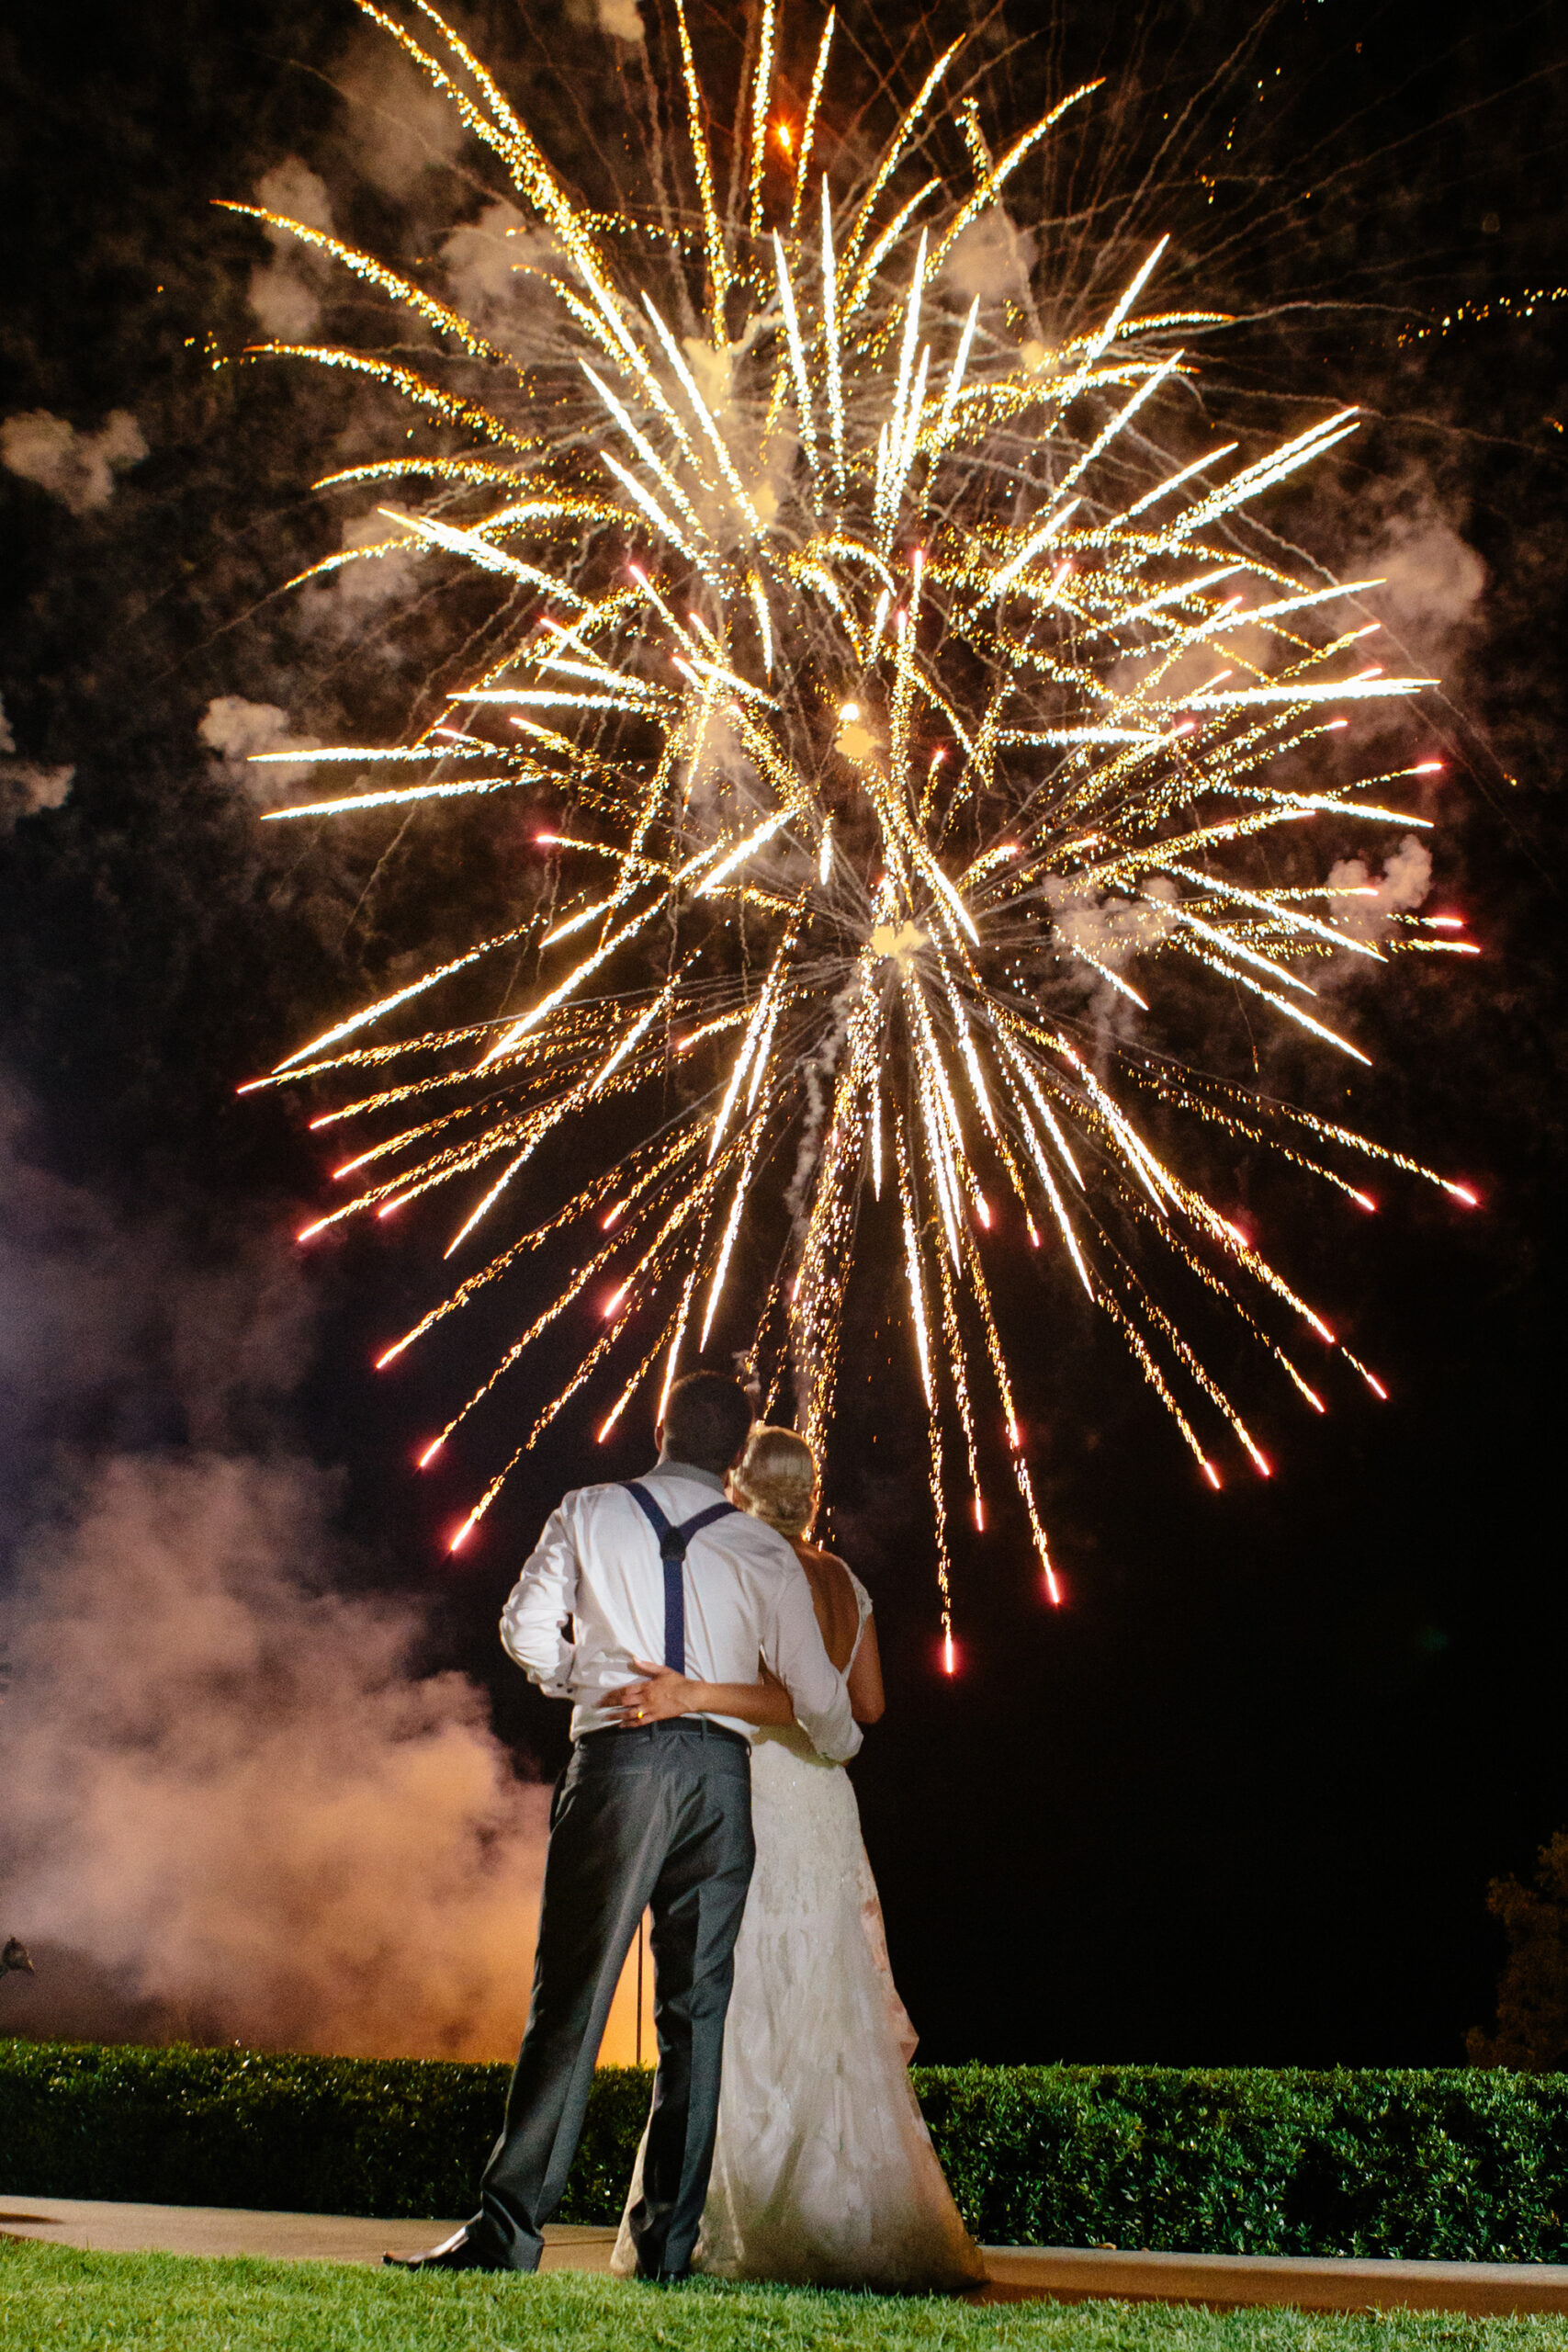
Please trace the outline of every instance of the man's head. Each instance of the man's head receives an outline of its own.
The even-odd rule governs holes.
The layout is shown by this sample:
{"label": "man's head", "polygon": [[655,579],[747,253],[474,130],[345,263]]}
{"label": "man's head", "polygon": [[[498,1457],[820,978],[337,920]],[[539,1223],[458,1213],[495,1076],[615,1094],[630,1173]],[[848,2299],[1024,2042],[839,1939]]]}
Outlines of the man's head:
{"label": "man's head", "polygon": [[670,1390],[658,1434],[662,1453],[672,1459],[721,1476],[737,1463],[745,1446],[752,1420],[751,1404],[738,1381],[718,1372],[696,1371],[677,1381]]}

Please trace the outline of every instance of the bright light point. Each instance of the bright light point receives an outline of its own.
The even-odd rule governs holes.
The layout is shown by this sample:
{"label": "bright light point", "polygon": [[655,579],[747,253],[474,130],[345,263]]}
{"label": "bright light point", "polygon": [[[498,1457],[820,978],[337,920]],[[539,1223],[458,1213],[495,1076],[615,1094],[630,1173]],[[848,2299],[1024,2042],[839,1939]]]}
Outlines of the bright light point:
{"label": "bright light point", "polygon": [[1267,1479],[1272,1476],[1272,1466],[1267,1457],[1255,1451],[1253,1458],[1259,1475]]}
{"label": "bright light point", "polygon": [[630,1287],[629,1283],[623,1285],[615,1292],[605,1303],[602,1310],[604,1318],[607,1320],[612,1318],[626,1297]]}
{"label": "bright light point", "polygon": [[[1185,719],[1178,722],[1169,731],[1173,737],[1184,736],[1196,730],[1197,721],[1190,719]],[[1081,846],[1089,846],[1087,842]]]}
{"label": "bright light point", "polygon": [[472,1514],[459,1527],[451,1538],[447,1546],[449,1554],[456,1554],[470,1534],[477,1521],[477,1514]]}
{"label": "bright light point", "polygon": [[236,1095],[243,1095],[265,1086],[268,1081],[264,1078],[256,1080],[249,1081],[236,1087],[235,1091]]}
{"label": "bright light point", "polygon": [[1446,764],[1443,761],[1432,760],[1417,764],[1408,772],[1413,775],[1419,775],[1443,773]]}
{"label": "bright light point", "polygon": [[327,1114],[310,1121],[309,1125],[310,1131],[314,1131],[330,1123],[336,1114]]}
{"label": "bright light point", "polygon": [[1461,916],[1431,916],[1422,919],[1426,927],[1438,930],[1456,931],[1465,927],[1465,919]]}
{"label": "bright light point", "polygon": [[1478,1194],[1469,1187],[1457,1183],[1445,1181],[1444,1187],[1449,1193],[1467,1205],[1472,1207],[1479,1206],[1480,1203]]}
{"label": "bright light point", "polygon": [[1374,1199],[1361,1192],[1353,1190],[1350,1195],[1365,1212],[1375,1213],[1378,1205]]}
{"label": "bright light point", "polygon": [[1349,724],[1348,718],[1341,717],[1326,722],[1325,731],[1333,731],[1348,728]]}
{"label": "bright light point", "polygon": [[1029,1216],[1026,1219],[1026,1225],[1031,1246],[1037,1249],[1041,1246],[1041,1236],[1032,1217]]}
{"label": "bright light point", "polygon": [[1043,1567],[1043,1580],[1047,1598],[1053,1607],[1062,1605],[1062,1595],[1059,1583],[1049,1563],[1045,1563]]}
{"label": "bright light point", "polygon": [[793,154],[793,133],[788,123],[781,121],[775,125],[775,136],[787,156]]}
{"label": "bright light point", "polygon": [[323,1229],[327,1219],[321,1219],[298,1231],[295,1238],[298,1243],[303,1243]]}
{"label": "bright light point", "polygon": [[1363,1368],[1362,1375],[1367,1385],[1381,1400],[1387,1401],[1389,1393],[1384,1385],[1372,1374]]}
{"label": "bright light point", "polygon": [[973,1510],[976,1527],[977,1532],[984,1532],[986,1524],[983,1499],[977,1493],[973,1499]]}
{"label": "bright light point", "polygon": [[957,1670],[957,1655],[955,1644],[951,1634],[946,1634],[943,1638],[942,1652],[942,1671],[949,1676],[953,1676]]}
{"label": "bright light point", "polygon": [[462,740],[462,730],[451,727],[438,726],[432,730],[434,735],[450,740],[458,741]]}
{"label": "bright light point", "polygon": [[423,1471],[442,1449],[445,1442],[445,1436],[438,1436],[417,1456],[417,1467]]}
{"label": "bright light point", "polygon": [[1216,1491],[1220,1491],[1222,1483],[1217,1472],[1212,1463],[1204,1459],[1201,1464],[1203,1476]]}
{"label": "bright light point", "polygon": [[538,831],[532,837],[537,845],[558,845],[559,837],[551,832]]}
{"label": "bright light point", "polygon": [[846,702],[840,707],[839,715],[840,720],[846,723],[852,723],[858,720],[861,715],[860,706],[853,702]]}
{"label": "bright light point", "polygon": [[404,1204],[404,1201],[400,1199],[383,1204],[377,1212],[378,1220],[384,1220],[396,1212]]}
{"label": "bright light point", "polygon": [[612,1229],[624,1214],[628,1203],[624,1199],[615,1204],[601,1221],[601,1229],[607,1232]]}
{"label": "bright light point", "polygon": [[1020,1430],[1015,1419],[1010,1419],[1007,1425],[1010,1447],[1015,1452],[1019,1450],[1021,1441]]}
{"label": "bright light point", "polygon": [[985,1229],[990,1229],[992,1223],[992,1215],[984,1195],[977,1193],[976,1196],[976,1210],[979,1222]]}

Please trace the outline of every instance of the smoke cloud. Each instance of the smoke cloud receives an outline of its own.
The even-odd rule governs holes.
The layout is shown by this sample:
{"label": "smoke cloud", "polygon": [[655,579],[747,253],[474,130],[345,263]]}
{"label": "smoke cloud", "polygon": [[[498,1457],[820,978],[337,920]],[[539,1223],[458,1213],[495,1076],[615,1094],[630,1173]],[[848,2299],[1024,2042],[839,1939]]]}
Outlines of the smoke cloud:
{"label": "smoke cloud", "polygon": [[1357,537],[1339,566],[1343,577],[1376,576],[1383,583],[1368,596],[1371,608],[1380,613],[1392,638],[1419,659],[1436,665],[1457,655],[1480,619],[1480,602],[1489,582],[1485,564],[1455,526],[1464,518],[1444,510],[1429,480],[1418,468],[1411,467],[1390,482],[1363,489],[1359,503],[1372,506],[1372,526]]}
{"label": "smoke cloud", "polygon": [[547,282],[548,276],[565,274],[565,258],[550,233],[528,222],[515,206],[503,198],[487,203],[474,220],[452,231],[439,249],[451,301],[491,340],[526,363],[542,361],[553,347],[559,300]]}
{"label": "smoke cloud", "polygon": [[20,819],[42,809],[60,808],[69,792],[76,772],[73,765],[49,766],[11,756],[17,750],[13,731],[0,702],[0,839],[10,832]]}
{"label": "smoke cloud", "polygon": [[1038,254],[1037,242],[1032,233],[1018,229],[999,205],[987,208],[957,236],[943,266],[942,276],[954,295],[965,300],[976,297],[987,303],[1025,295]]}
{"label": "smoke cloud", "polygon": [[[265,333],[282,341],[295,341],[310,335],[318,326],[330,265],[324,257],[287,231],[267,226],[265,232],[273,249],[273,259],[253,268],[248,288],[249,303]],[[329,232],[333,229],[333,210],[325,184],[300,158],[291,156],[262,175],[255,185],[256,202],[269,210]]]}
{"label": "smoke cloud", "polygon": [[[1432,884],[1433,859],[1427,843],[1409,833],[1385,859],[1382,876],[1375,877],[1367,861],[1358,856],[1338,860],[1329,868],[1327,889],[1342,894],[1332,906],[1336,925],[1348,934],[1372,943],[1388,931],[1388,917],[1415,910],[1426,901]],[[1335,969],[1341,972],[1355,959],[1337,956]]]}
{"label": "smoke cloud", "polygon": [[[348,607],[372,605],[404,597],[412,591],[420,554],[419,542],[399,533],[397,523],[389,518],[403,511],[395,501],[388,500],[369,514],[344,521],[341,532],[344,551],[382,549],[387,552],[366,554],[362,560],[344,564],[332,576],[338,599]],[[344,622],[353,625],[353,612],[344,615]]]}
{"label": "smoke cloud", "polygon": [[135,415],[125,410],[111,411],[97,432],[80,432],[67,421],[39,409],[12,415],[0,424],[0,461],[14,474],[33,481],[62,502],[73,514],[82,515],[106,507],[113,497],[118,473],[145,458],[149,450]]}
{"label": "smoke cloud", "polygon": [[286,800],[290,787],[306,780],[312,773],[310,763],[283,762],[260,767],[248,764],[259,755],[286,750],[316,748],[315,742],[294,737],[286,711],[275,704],[252,702],[240,695],[220,695],[210,700],[197,729],[199,740],[234,770],[235,781],[262,808],[275,807]]}
{"label": "smoke cloud", "polygon": [[335,1532],[340,1482],[293,1450],[289,1398],[311,1356],[313,1305],[289,1253],[270,1238],[237,1239],[200,1253],[171,1220],[135,1222],[26,1159],[24,1106],[8,1095],[0,1125],[0,1397],[10,1434],[0,1487],[13,1537],[0,1623],[11,1685],[0,1712],[0,1871],[6,1927],[32,1948],[39,1975],[7,1992],[6,2024],[25,2031],[114,2029],[364,2054],[501,2056],[514,2046],[525,2010],[548,1792],[519,1778],[489,1725],[484,1694],[462,1674],[420,1672],[418,1607],[348,1589],[362,1568]]}
{"label": "smoke cloud", "polygon": [[416,1620],[388,1603],[332,1593],[331,1482],[304,1463],[196,1455],[109,1460],[92,1477],[61,1525],[37,1536],[25,1555],[11,1644],[16,1681],[1,1741],[12,1855],[7,1911],[35,1943],[62,1943],[206,2032],[297,2048],[389,2055],[499,2056],[515,2042],[525,2002],[547,1793],[514,1780],[474,1686],[455,1673],[417,1679],[407,1668]]}
{"label": "smoke cloud", "polygon": [[636,0],[593,0],[594,14],[601,31],[614,39],[635,45],[642,45],[645,40],[645,30]]}
{"label": "smoke cloud", "polygon": [[462,149],[466,133],[456,109],[398,50],[378,40],[367,39],[360,42],[338,85],[348,103],[346,125],[355,167],[387,197],[408,200],[429,166],[451,162]]}

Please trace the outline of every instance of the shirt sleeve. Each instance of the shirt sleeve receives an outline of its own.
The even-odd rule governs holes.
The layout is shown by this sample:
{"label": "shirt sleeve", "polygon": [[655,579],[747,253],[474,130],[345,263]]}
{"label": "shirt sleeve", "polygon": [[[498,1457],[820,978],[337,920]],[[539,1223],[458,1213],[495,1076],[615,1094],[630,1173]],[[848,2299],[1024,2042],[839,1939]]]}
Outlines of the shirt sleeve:
{"label": "shirt sleeve", "polygon": [[500,1623],[502,1645],[507,1653],[548,1696],[570,1698],[575,1649],[565,1629],[575,1609],[578,1577],[577,1545],[561,1507],[552,1514],[504,1605]]}
{"label": "shirt sleeve", "polygon": [[761,1645],[764,1661],[785,1685],[798,1721],[821,1756],[833,1762],[848,1761],[862,1745],[862,1731],[853,1719],[844,1677],[832,1665],[822,1641],[806,1575],[793,1560],[788,1572],[779,1577]]}

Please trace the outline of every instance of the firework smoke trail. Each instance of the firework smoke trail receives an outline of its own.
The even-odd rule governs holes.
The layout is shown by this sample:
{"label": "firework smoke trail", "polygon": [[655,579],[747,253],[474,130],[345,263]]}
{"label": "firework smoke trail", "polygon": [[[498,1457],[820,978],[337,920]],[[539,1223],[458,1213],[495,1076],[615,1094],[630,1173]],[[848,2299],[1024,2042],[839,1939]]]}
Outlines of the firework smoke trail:
{"label": "firework smoke trail", "polygon": [[[405,27],[362,0],[503,163],[552,262],[537,277],[549,348],[524,368],[409,279],[305,225],[280,221],[421,319],[434,338],[424,369],[342,348],[265,346],[378,378],[423,413],[440,447],[333,479],[427,490],[381,545],[493,576],[509,616],[504,644],[414,743],[276,755],[383,769],[375,785],[269,813],[281,820],[518,790],[570,812],[536,838],[559,865],[552,912],[479,943],[299,1047],[264,1083],[344,1076],[369,1088],[320,1120],[375,1119],[377,1139],[336,1171],[359,1189],[306,1232],[457,1188],[447,1256],[479,1261],[380,1361],[387,1363],[548,1244],[572,1249],[572,1270],[425,1453],[427,1461],[547,1329],[593,1300],[602,1328],[453,1539],[468,1534],[519,1456],[591,1381],[602,1441],[641,1385],[661,1399],[678,1366],[717,1340],[754,1360],[770,1403],[793,1374],[797,1424],[820,1452],[832,1422],[842,1313],[867,1194],[884,1194],[930,1429],[944,1657],[953,1657],[943,1464],[962,1456],[981,1528],[991,1459],[1006,1459],[1053,1599],[1057,1596],[986,1261],[1005,1207],[1106,1313],[1210,1481],[1226,1432],[1264,1474],[1265,1457],[1153,1286],[1156,1265],[1236,1312],[1311,1407],[1322,1408],[1278,1335],[1299,1324],[1336,1345],[1321,1317],[1146,1134],[1148,1101],[1284,1156],[1359,1201],[1334,1159],[1371,1157],[1445,1182],[1354,1132],[1101,1040],[1081,1016],[1084,978],[1145,1012],[1162,965],[1196,968],[1359,1065],[1309,977],[1328,956],[1464,947],[1406,919],[1362,939],[1329,888],[1274,888],[1249,852],[1258,837],[1321,821],[1423,825],[1386,801],[1391,775],[1326,790],[1292,786],[1287,755],[1422,683],[1360,664],[1341,590],[1292,576],[1248,508],[1355,429],[1337,413],[1239,468],[1233,444],[1181,463],[1159,435],[1188,339],[1218,316],[1156,309],[1157,245],[1110,308],[1052,345],[1028,300],[954,301],[954,250],[1085,90],[993,156],[968,99],[957,109],[974,169],[961,187],[923,164],[955,52],[942,58],[870,169],[815,172],[835,18],[823,29],[803,122],[772,78],[780,29],[766,0],[729,202],[721,204],[691,46],[680,19],[692,210],[658,227],[579,207],[483,69],[424,0]],[[526,1010],[368,1046],[365,1033],[520,945],[538,958]],[[613,1098],[637,1142],[522,1233],[502,1224],[588,1113]],[[672,1062],[695,1097],[668,1114]]]}

